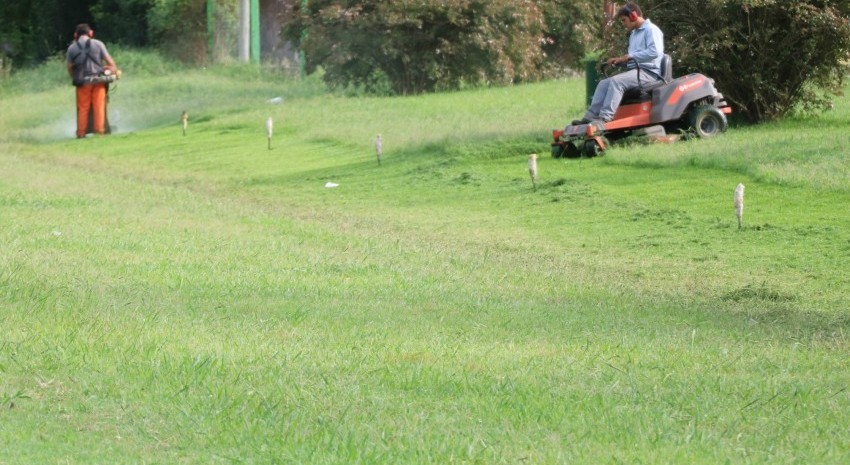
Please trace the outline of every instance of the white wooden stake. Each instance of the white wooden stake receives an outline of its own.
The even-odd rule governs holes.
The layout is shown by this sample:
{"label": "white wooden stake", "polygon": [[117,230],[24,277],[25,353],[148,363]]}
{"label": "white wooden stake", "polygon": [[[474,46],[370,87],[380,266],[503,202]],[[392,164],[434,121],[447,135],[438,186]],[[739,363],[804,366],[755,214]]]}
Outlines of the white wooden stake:
{"label": "white wooden stake", "polygon": [[273,121],[271,116],[269,116],[266,121],[266,126],[268,142],[268,149],[271,150],[271,142],[273,134]]}
{"label": "white wooden stake", "polygon": [[529,155],[528,164],[528,169],[531,179],[534,190],[536,190],[536,188],[538,177],[538,171],[537,160],[538,156],[535,152]]}
{"label": "white wooden stake", "polygon": [[738,228],[741,229],[743,224],[744,200],[744,196],[745,186],[740,182],[735,189],[734,200],[735,212],[738,223]]}

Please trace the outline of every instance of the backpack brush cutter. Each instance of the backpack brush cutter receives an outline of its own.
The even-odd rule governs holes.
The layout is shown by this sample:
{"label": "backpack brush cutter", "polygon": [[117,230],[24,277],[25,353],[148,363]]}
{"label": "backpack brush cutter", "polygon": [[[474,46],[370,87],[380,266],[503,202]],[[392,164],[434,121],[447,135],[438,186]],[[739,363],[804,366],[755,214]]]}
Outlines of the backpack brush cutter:
{"label": "backpack brush cutter", "polygon": [[[105,123],[105,134],[112,134],[112,127],[109,121],[108,113],[109,94],[112,89],[112,84],[115,84],[122,76],[122,72],[119,68],[113,72],[110,68],[105,68],[102,73],[96,76],[92,76],[84,78],[85,83],[102,83],[106,84],[106,100]],[[87,130],[87,134],[91,134],[95,133],[94,126],[94,111],[88,113],[89,114]]]}

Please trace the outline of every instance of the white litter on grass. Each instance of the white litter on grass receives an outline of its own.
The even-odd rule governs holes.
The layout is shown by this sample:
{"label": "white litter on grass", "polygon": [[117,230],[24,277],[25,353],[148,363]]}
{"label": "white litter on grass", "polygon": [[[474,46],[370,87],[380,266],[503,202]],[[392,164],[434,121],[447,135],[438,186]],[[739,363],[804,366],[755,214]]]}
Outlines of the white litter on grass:
{"label": "white litter on grass", "polygon": [[62,235],[62,233],[63,232],[54,230],[51,234],[56,237],[58,237]]}
{"label": "white litter on grass", "polygon": [[283,103],[284,100],[283,97],[275,97],[268,100],[267,99],[267,103],[272,104],[279,104]]}
{"label": "white litter on grass", "polygon": [[326,188],[334,188],[339,186],[339,184],[331,182],[327,182],[325,185]]}

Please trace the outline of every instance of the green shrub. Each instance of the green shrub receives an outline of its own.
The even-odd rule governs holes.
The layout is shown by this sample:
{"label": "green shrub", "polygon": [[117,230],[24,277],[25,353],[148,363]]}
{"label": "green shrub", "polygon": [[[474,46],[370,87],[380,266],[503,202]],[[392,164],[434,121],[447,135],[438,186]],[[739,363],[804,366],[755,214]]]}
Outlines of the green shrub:
{"label": "green shrub", "polygon": [[14,67],[20,69],[43,62],[60,50],[64,50],[72,39],[74,27],[77,23],[89,21],[85,8],[77,8],[72,12],[68,12],[68,5],[58,0],[41,0],[9,1],[0,1],[0,52],[7,55],[7,68],[9,67],[8,60],[12,60]]}
{"label": "green shrub", "polygon": [[723,94],[752,122],[775,120],[793,111],[818,112],[830,107],[831,97],[841,90],[847,70],[846,64],[850,54],[850,21],[840,12],[850,10],[850,2],[837,2],[838,10],[831,2],[811,0],[797,1],[757,0],[679,0],[673,6],[659,0],[647,1],[648,14],[665,32],[667,52],[674,56],[677,75],[687,72],[701,72],[715,79]]}
{"label": "green shrub", "polygon": [[207,49],[206,0],[154,0],[152,7],[148,11],[147,16],[150,38],[162,51],[187,63],[204,63],[207,58]]}
{"label": "green shrub", "polygon": [[581,60],[601,44],[599,39],[602,35],[602,26],[600,2],[595,0],[583,0],[566,2],[562,0],[537,0],[544,13],[546,29],[546,36],[542,42],[542,48],[546,57],[545,67],[556,72],[561,71],[565,68],[578,69],[582,68]]}
{"label": "green shrub", "polygon": [[544,57],[540,45],[545,28],[542,11],[534,1],[496,0],[487,2],[462,0],[390,0],[382,2],[368,2],[336,0],[312,0],[305,6],[296,3],[289,12],[285,36],[297,43],[306,54],[306,70],[311,72],[320,66],[325,70],[325,80],[332,87],[362,87],[371,92],[389,86],[394,93],[407,94],[438,90],[445,90],[486,83],[504,83],[538,78]]}
{"label": "green shrub", "polygon": [[31,92],[40,92],[67,85],[69,92],[73,92],[71,81],[66,69],[64,54],[56,53],[38,66],[25,67],[17,70],[7,78],[0,79],[0,96],[26,93]]}
{"label": "green shrub", "polygon": [[[39,92],[65,86],[72,92],[71,82],[66,70],[65,57],[63,52],[55,54],[39,65],[18,70],[7,79],[0,80],[0,95],[7,94],[18,94],[28,92]],[[109,51],[125,75],[125,80],[143,76],[163,76],[186,68],[182,64],[168,58],[153,50],[130,48],[118,45],[114,46],[107,45]]]}
{"label": "green shrub", "polygon": [[153,5],[155,0],[95,0],[89,8],[97,26],[98,34],[110,39],[114,43],[135,46],[146,46],[148,42],[148,28],[147,13]]}
{"label": "green shrub", "polygon": [[147,76],[160,76],[175,72],[185,68],[184,64],[169,58],[154,50],[148,49],[139,49],[120,46],[108,47],[111,54],[120,68],[130,77]]}

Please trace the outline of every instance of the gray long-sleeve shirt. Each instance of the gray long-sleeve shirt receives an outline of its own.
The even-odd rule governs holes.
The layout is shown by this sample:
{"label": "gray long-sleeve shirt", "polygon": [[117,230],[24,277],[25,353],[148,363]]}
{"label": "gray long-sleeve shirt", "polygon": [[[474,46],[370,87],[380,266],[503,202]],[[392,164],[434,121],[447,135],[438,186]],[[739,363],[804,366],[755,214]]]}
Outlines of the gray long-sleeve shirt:
{"label": "gray long-sleeve shirt", "polygon": [[[636,60],[640,65],[641,70],[650,71],[658,76],[662,76],[661,67],[661,63],[664,53],[664,39],[662,31],[648,19],[645,19],[642,25],[631,32],[629,38],[628,55]],[[634,68],[634,63],[629,63],[630,68]]]}

